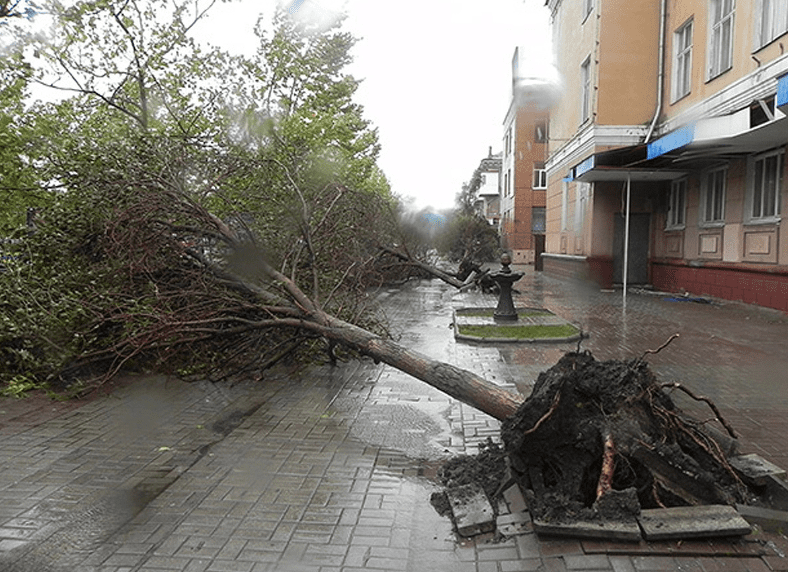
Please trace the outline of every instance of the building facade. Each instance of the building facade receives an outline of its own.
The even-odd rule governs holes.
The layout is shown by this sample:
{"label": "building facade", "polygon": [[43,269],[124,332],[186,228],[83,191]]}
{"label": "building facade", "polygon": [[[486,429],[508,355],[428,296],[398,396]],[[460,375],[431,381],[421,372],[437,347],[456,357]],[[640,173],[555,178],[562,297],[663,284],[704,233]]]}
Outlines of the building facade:
{"label": "building facade", "polygon": [[501,157],[500,153],[493,154],[490,147],[487,158],[483,158],[474,173],[470,183],[471,189],[474,194],[474,206],[478,214],[486,219],[489,224],[500,230],[500,181]]}
{"label": "building facade", "polygon": [[522,75],[523,63],[519,48],[514,51],[512,63],[512,81],[511,100],[503,124],[504,132],[502,142],[503,147],[501,171],[501,234],[502,248],[510,252],[514,263],[523,264],[534,264],[539,254],[544,251],[545,229],[545,214],[547,179],[546,175],[548,111],[545,101],[544,86],[538,83],[530,82]]}
{"label": "building facade", "polygon": [[740,300],[788,311],[788,232],[780,228],[781,214],[788,197],[788,119],[785,114],[788,103],[788,0],[663,0],[637,3],[620,0],[550,0],[557,66],[565,85],[560,101],[551,111],[547,169],[548,173],[546,272],[587,277],[606,287],[616,284],[652,284],[656,289]]}

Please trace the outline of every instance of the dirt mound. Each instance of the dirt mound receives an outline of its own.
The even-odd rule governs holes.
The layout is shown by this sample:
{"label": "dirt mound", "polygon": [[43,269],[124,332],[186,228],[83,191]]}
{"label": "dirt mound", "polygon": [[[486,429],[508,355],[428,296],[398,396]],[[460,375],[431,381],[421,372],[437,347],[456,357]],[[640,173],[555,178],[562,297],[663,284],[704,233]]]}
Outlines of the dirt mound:
{"label": "dirt mound", "polygon": [[[437,477],[446,490],[457,490],[464,486],[474,484],[483,490],[492,504],[493,508],[497,507],[497,502],[492,502],[500,492],[501,485],[506,471],[506,454],[503,448],[488,438],[487,442],[480,446],[478,455],[462,455],[449,460],[440,467]],[[448,497],[444,491],[432,493],[430,501],[437,512],[443,516],[447,516],[451,514]]]}

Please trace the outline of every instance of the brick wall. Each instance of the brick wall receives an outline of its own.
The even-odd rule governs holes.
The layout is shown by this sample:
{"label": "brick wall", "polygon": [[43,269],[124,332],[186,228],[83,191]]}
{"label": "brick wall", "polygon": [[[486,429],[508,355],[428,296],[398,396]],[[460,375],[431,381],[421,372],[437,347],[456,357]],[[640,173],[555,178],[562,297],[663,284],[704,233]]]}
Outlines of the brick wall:
{"label": "brick wall", "polygon": [[686,292],[697,295],[705,295],[728,300],[740,301],[788,312],[788,268],[770,267],[769,272],[765,272],[761,269],[741,266],[733,267],[726,267],[722,265],[707,265],[696,267],[664,261],[652,262],[652,281],[657,290],[669,292]]}

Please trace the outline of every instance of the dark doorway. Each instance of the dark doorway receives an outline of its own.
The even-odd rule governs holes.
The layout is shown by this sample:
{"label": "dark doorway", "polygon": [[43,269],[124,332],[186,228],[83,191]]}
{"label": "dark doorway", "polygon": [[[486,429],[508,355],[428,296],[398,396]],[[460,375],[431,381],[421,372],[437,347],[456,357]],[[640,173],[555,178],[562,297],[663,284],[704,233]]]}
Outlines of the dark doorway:
{"label": "dark doorway", "polygon": [[543,266],[542,255],[545,250],[545,235],[541,234],[536,234],[538,235],[534,235],[534,246],[535,250],[534,267],[535,271],[543,271]]}
{"label": "dark doorway", "polygon": [[[650,234],[650,213],[645,213],[630,214],[628,264],[627,281],[628,285],[644,285],[649,283],[648,263]],[[624,216],[618,212],[615,217],[613,253],[614,251],[613,266],[613,282],[617,284],[623,284],[624,248],[624,239],[625,223]]]}

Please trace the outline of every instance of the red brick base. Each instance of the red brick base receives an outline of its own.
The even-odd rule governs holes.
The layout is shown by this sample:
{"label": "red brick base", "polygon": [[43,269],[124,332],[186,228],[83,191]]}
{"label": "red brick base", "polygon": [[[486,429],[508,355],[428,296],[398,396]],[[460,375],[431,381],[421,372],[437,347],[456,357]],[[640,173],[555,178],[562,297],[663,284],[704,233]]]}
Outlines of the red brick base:
{"label": "red brick base", "polygon": [[697,295],[705,295],[723,299],[755,304],[788,312],[788,268],[771,266],[767,268],[754,266],[728,265],[721,263],[705,263],[701,266],[691,266],[685,261],[652,260],[651,271],[653,285],[658,290],[669,292],[686,292]]}

